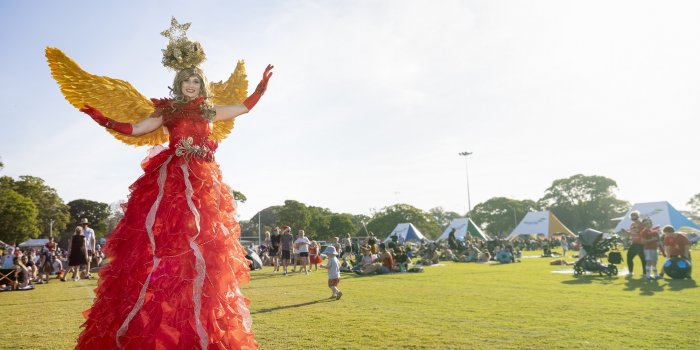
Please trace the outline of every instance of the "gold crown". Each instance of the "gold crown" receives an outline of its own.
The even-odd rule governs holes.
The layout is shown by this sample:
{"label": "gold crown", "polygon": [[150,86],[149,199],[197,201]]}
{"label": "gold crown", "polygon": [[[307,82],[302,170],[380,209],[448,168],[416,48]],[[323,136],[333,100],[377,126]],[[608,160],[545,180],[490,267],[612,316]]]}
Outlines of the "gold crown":
{"label": "gold crown", "polygon": [[181,69],[196,67],[207,58],[200,43],[188,39],[185,32],[189,29],[191,23],[178,24],[180,23],[172,16],[170,28],[160,33],[170,40],[166,48],[162,50],[163,54],[162,62],[164,66],[176,70],[183,70]]}

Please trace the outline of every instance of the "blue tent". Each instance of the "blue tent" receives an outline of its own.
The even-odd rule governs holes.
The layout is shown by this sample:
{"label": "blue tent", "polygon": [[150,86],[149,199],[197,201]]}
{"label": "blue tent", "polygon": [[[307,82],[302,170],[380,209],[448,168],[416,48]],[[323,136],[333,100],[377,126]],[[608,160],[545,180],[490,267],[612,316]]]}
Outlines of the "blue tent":
{"label": "blue tent", "polygon": [[409,223],[399,223],[395,228],[384,241],[385,243],[391,241],[391,236],[397,236],[400,242],[409,241],[419,241],[426,238],[422,234],[413,224]]}
{"label": "blue tent", "polygon": [[628,210],[623,220],[621,220],[615,228],[613,232],[619,232],[623,229],[628,229],[631,224],[630,213],[633,211],[638,211],[641,217],[648,217],[651,219],[654,226],[660,226],[671,225],[677,230],[684,228],[691,228],[700,231],[700,226],[696,224],[686,217],[667,202],[663,201],[664,202],[658,202],[638,203]]}

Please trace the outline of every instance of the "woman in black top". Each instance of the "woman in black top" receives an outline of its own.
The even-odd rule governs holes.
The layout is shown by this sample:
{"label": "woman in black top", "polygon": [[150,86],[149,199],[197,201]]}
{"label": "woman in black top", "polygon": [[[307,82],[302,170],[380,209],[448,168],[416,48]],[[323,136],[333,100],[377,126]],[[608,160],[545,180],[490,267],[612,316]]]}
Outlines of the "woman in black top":
{"label": "woman in black top", "polygon": [[79,280],[80,278],[78,273],[81,265],[87,265],[87,256],[88,258],[86,240],[82,227],[78,226],[75,230],[74,234],[71,238],[68,249],[68,262],[69,268],[60,280],[65,282],[65,277],[72,269],[73,273],[73,281]]}

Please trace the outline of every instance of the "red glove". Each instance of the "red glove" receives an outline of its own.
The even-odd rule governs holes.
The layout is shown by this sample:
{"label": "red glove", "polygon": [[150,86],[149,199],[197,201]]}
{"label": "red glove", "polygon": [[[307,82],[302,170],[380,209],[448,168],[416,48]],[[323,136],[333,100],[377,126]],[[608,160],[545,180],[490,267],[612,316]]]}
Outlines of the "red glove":
{"label": "red glove", "polygon": [[275,67],[268,64],[263,74],[263,78],[260,82],[256,88],[255,92],[248,97],[243,103],[249,111],[257,104],[257,103],[261,97],[266,91],[269,80],[273,73],[270,71]]}
{"label": "red glove", "polygon": [[129,123],[124,123],[115,121],[103,115],[100,111],[89,105],[85,105],[84,107],[79,110],[87,114],[100,125],[106,128],[111,129],[123,134],[131,135],[133,131],[133,126]]}

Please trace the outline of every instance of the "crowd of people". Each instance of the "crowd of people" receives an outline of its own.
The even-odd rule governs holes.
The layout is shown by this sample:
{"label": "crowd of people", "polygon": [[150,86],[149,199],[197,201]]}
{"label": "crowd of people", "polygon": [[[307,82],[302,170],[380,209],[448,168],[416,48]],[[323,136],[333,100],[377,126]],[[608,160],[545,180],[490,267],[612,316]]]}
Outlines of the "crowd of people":
{"label": "crowd of people", "polygon": [[66,249],[60,248],[51,236],[43,247],[31,247],[21,248],[16,245],[9,245],[2,247],[2,277],[0,281],[0,290],[4,291],[13,290],[33,290],[36,284],[48,284],[52,279],[64,282],[69,278],[73,281],[77,281],[82,278],[89,279],[93,278],[92,272],[102,266],[105,257],[100,245],[96,243],[94,231],[89,227],[88,219],[81,219],[80,226],[76,227]]}
{"label": "crowd of people", "polygon": [[634,261],[637,256],[641,262],[642,274],[647,280],[656,280],[664,277],[666,270],[662,267],[661,271],[657,268],[659,257],[659,252],[663,257],[670,258],[679,258],[691,261],[691,256],[690,252],[691,242],[686,235],[676,231],[673,226],[667,225],[662,228],[654,225],[649,217],[642,217],[638,211],[634,211],[630,213],[630,218],[632,222],[628,230],[622,230],[627,248],[627,256],[628,276],[631,277],[634,273]]}
{"label": "crowd of people", "polygon": [[[338,260],[338,270],[365,275],[418,271],[422,271],[422,266],[438,264],[442,260],[461,262],[485,263],[490,261],[513,262],[520,261],[523,250],[543,250],[543,256],[551,256],[553,247],[561,247],[561,256],[565,257],[568,250],[580,250],[578,241],[564,237],[546,239],[522,238],[509,241],[497,240],[486,240],[467,235],[464,239],[456,239],[454,229],[445,241],[433,241],[405,242],[401,237],[393,236],[384,243],[371,232],[365,237],[354,238],[349,234],[342,238],[335,237],[329,243],[309,239],[304,230],[298,230],[294,237],[290,226],[282,226],[267,232],[258,252],[264,265],[272,266],[274,272],[280,272],[285,275],[296,272],[308,274],[321,268],[329,268],[322,258],[332,256]],[[61,249],[51,237],[44,247],[21,248],[13,246],[4,247],[2,259],[2,277],[0,290],[31,290],[38,284],[49,283],[52,278],[62,281],[94,278],[90,271],[101,266],[105,258],[87,219],[81,219],[81,225],[75,228],[67,249]],[[657,269],[659,252],[663,257],[678,257],[690,260],[690,240],[671,226],[664,227],[652,226],[650,218],[640,218],[639,212],[632,212],[632,226],[623,232],[624,244],[627,249],[628,276],[632,276],[634,272],[634,260],[638,257],[641,262],[642,275],[650,280],[664,277],[664,271]],[[334,296],[340,295],[334,290]]]}
{"label": "crowd of people", "polygon": [[303,230],[298,230],[295,237],[290,226],[282,226],[266,232],[264,240],[259,247],[258,253],[264,265],[271,266],[274,272],[281,272],[284,276],[296,272],[307,274],[321,266],[327,248],[334,248],[339,262],[340,270],[365,275],[423,271],[421,267],[437,264],[442,260],[465,262],[487,262],[496,260],[500,252],[507,252],[514,263],[521,255],[521,248],[505,241],[488,241],[470,236],[463,240],[456,240],[452,234],[447,241],[433,241],[423,240],[416,242],[407,242],[398,236],[393,236],[383,242],[370,231],[366,237],[353,237],[348,233],[343,238],[335,237],[329,242],[310,240]]}
{"label": "crowd of people", "polygon": [[335,249],[335,255],[339,260],[339,269],[346,271],[357,270],[364,265],[370,265],[369,258],[365,258],[365,254],[371,256],[371,263],[378,259],[379,251],[391,251],[392,255],[399,252],[399,246],[387,247],[372,234],[364,239],[352,238],[349,233],[342,239],[335,237],[329,242],[310,240],[305,234],[304,230],[298,230],[295,238],[289,225],[280,228],[276,227],[270,232],[266,232],[264,241],[260,246],[259,253],[264,265],[273,266],[273,272],[281,272],[285,275],[298,271],[307,274],[322,267],[323,255],[327,255],[328,247]]}

